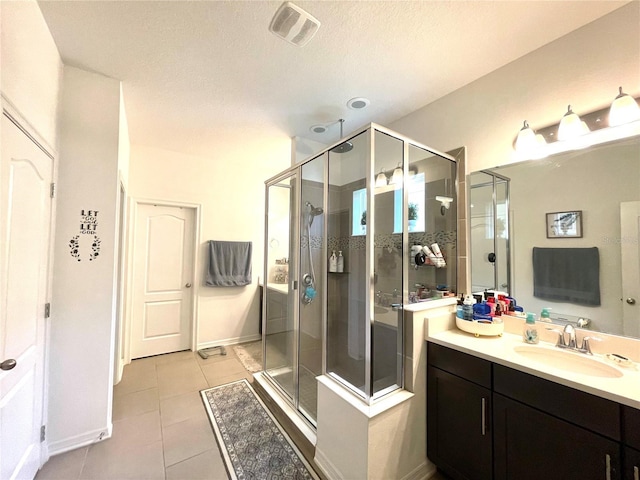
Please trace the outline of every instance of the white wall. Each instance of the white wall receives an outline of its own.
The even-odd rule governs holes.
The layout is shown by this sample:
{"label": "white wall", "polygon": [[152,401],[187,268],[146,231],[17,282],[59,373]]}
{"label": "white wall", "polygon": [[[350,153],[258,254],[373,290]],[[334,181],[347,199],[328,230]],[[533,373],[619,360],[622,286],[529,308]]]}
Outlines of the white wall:
{"label": "white wall", "polygon": [[[201,222],[195,288],[199,326],[197,342],[199,348],[219,344],[228,344],[258,338],[259,307],[258,278],[263,276],[264,247],[264,212],[265,180],[291,166],[291,139],[285,136],[265,138],[252,138],[252,142],[245,144],[228,144],[221,139],[220,148],[213,151],[210,158],[193,156],[150,147],[132,145],[129,184],[129,194],[135,198],[184,202],[201,205]],[[248,241],[253,242],[252,284],[245,287],[212,288],[203,286],[203,278],[207,255],[205,244],[207,240]],[[247,145],[260,145],[259,149],[248,149]]]}
{"label": "white wall", "polygon": [[577,114],[589,112],[608,106],[617,94],[618,86],[623,86],[626,93],[636,96],[640,95],[640,2],[635,1],[493,72],[389,125],[393,129],[441,151],[447,151],[463,145],[467,146],[467,172],[515,161],[512,143],[525,118],[534,129],[558,123],[570,103]]}
{"label": "white wall", "polygon": [[[110,434],[113,375],[113,350],[115,316],[116,233],[120,115],[120,81],[71,67],[65,67],[60,130],[60,164],[58,185],[54,275],[51,330],[49,421],[49,446],[52,454],[99,440],[99,436]],[[81,210],[98,211],[95,234],[100,240],[99,256],[91,258],[94,234],[81,234]],[[79,259],[71,255],[70,240],[77,235],[79,244]]]}
{"label": "white wall", "polygon": [[38,5],[34,0],[21,2],[0,2],[1,34],[0,74],[2,95],[7,98],[45,141],[55,150],[57,149],[58,102],[62,81],[63,67],[60,57]]}

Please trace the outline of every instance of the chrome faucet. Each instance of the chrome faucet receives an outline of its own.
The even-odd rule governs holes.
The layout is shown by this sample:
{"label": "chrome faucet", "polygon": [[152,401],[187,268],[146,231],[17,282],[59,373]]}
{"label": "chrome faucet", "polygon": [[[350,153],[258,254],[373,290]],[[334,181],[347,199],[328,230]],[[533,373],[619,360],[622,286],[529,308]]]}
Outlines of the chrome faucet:
{"label": "chrome faucet", "polygon": [[558,340],[555,347],[566,349],[570,349],[578,352],[592,355],[593,354],[590,347],[590,340],[601,340],[597,338],[585,336],[582,340],[581,346],[578,348],[577,341],[576,331],[572,324],[567,324],[562,331],[549,328],[548,330],[558,333]]}
{"label": "chrome faucet", "polygon": [[[566,324],[563,330],[562,337],[561,337],[565,347],[572,349],[576,349],[576,335],[575,328],[570,324]],[[569,336],[569,340],[567,342],[567,335]]]}

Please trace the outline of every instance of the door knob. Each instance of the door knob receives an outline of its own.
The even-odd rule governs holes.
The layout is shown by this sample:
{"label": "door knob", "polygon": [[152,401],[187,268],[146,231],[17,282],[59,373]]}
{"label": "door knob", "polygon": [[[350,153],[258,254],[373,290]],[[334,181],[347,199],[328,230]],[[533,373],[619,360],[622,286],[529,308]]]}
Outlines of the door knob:
{"label": "door knob", "polygon": [[192,284],[190,283],[186,283],[185,287],[187,288],[191,288]]}
{"label": "door knob", "polygon": [[0,369],[3,370],[10,370],[14,368],[17,364],[16,360],[14,359],[8,359],[0,363]]}
{"label": "door knob", "polygon": [[626,303],[628,303],[630,305],[634,305],[636,302],[635,298],[630,297],[626,299]]}

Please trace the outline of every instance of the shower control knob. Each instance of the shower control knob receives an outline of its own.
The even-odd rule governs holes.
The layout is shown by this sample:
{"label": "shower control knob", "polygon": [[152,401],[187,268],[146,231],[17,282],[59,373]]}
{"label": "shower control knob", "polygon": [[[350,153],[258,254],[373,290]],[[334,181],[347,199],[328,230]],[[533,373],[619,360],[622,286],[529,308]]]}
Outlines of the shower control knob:
{"label": "shower control knob", "polygon": [[626,303],[628,303],[630,305],[635,305],[636,301],[635,298],[630,297],[626,299]]}

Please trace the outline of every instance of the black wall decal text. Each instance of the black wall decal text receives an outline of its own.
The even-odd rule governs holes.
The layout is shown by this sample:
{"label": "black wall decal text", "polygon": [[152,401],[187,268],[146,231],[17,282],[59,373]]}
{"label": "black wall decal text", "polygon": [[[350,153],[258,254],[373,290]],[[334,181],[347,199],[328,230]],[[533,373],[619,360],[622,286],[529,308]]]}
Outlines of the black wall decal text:
{"label": "black wall decal text", "polygon": [[80,215],[80,225],[79,234],[71,238],[69,242],[70,255],[79,262],[84,258],[81,254],[81,235],[93,235],[92,240],[84,236],[82,243],[91,242],[91,252],[86,257],[90,262],[99,257],[101,240],[96,234],[98,226],[98,210],[86,210],[82,209]]}

